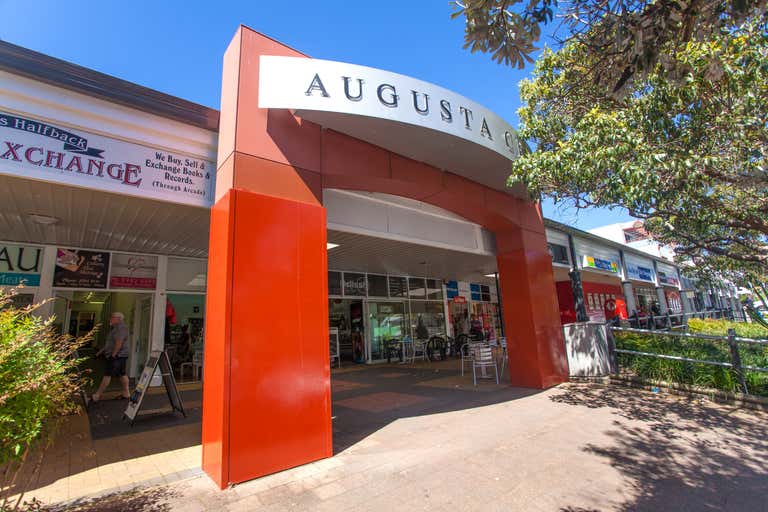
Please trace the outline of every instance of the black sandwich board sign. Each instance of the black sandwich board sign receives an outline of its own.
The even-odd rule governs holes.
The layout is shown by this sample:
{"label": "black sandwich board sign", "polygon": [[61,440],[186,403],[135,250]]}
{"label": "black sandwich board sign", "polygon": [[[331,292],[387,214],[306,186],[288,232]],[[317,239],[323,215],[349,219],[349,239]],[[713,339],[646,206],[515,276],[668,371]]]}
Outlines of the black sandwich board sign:
{"label": "black sandwich board sign", "polygon": [[140,377],[136,387],[130,397],[128,405],[124,413],[124,418],[131,419],[131,426],[133,424],[142,404],[144,396],[150,384],[152,377],[159,368],[166,391],[173,411],[179,411],[186,417],[182,402],[176,384],[169,359],[165,351],[151,351]]}

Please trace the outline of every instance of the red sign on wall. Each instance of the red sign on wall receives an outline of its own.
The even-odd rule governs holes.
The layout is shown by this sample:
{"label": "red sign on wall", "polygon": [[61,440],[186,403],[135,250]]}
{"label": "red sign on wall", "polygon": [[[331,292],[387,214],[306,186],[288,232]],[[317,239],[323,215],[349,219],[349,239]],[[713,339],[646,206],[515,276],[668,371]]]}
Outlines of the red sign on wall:
{"label": "red sign on wall", "polygon": [[111,288],[154,289],[156,285],[157,267],[158,261],[156,256],[127,254],[113,253],[110,279],[109,283]]}

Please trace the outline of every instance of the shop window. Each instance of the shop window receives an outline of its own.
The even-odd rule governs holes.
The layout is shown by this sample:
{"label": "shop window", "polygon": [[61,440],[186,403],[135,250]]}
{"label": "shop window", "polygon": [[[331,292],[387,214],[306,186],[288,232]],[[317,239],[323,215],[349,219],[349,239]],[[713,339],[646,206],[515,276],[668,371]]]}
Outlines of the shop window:
{"label": "shop window", "polygon": [[442,282],[440,280],[432,279],[426,279],[427,293],[427,299],[434,300],[443,300],[442,286]]}
{"label": "shop window", "polygon": [[389,291],[389,297],[407,297],[407,280],[403,277],[399,277],[392,276],[388,277]]}
{"label": "shop window", "polygon": [[366,296],[367,292],[367,283],[365,274],[359,273],[353,273],[343,272],[343,278],[344,296]]}
{"label": "shop window", "polygon": [[383,275],[368,274],[368,295],[372,297],[388,297],[387,288],[387,277]]}
{"label": "shop window", "polygon": [[443,302],[431,301],[412,301],[410,304],[410,316],[411,332],[414,337],[422,339],[427,339],[432,336],[436,335],[440,335],[444,336],[446,332],[445,321],[445,314]]}
{"label": "shop window", "polygon": [[548,249],[550,254],[552,258],[552,262],[560,264],[569,265],[568,248],[560,244],[548,243]]}
{"label": "shop window", "polygon": [[328,274],[328,295],[342,295],[342,285],[341,272],[329,271]]}
{"label": "shop window", "polygon": [[408,278],[408,282],[409,296],[416,299],[426,299],[426,287],[424,278]]}
{"label": "shop window", "polygon": [[201,374],[203,357],[204,341],[205,296],[197,294],[176,294],[168,293],[166,305],[165,349],[169,357],[174,373],[180,381],[188,381]]}
{"label": "shop window", "polygon": [[175,291],[193,291],[203,292],[206,290],[207,264],[206,260],[200,260],[168,258],[167,281],[167,289]]}
{"label": "shop window", "polygon": [[491,298],[490,297],[490,290],[488,285],[481,285],[480,289],[481,293],[481,300],[485,302],[490,302]]}

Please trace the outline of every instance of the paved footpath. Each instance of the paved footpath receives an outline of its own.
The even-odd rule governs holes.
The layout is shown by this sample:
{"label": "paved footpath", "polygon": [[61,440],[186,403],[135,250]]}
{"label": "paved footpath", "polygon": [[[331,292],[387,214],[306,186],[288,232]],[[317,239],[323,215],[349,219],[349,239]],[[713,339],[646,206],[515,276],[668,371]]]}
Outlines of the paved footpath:
{"label": "paved footpath", "polygon": [[[402,415],[350,441],[334,457],[219,491],[205,476],[199,474],[172,484],[107,495],[66,505],[66,510],[238,511],[329,510],[402,511],[406,510],[463,511],[547,511],[580,512],[621,510],[660,511],[768,511],[768,414],[719,406],[708,402],[604,385],[569,384],[532,395],[522,392],[514,398],[478,406],[417,415]],[[354,389],[354,375],[339,377]]]}

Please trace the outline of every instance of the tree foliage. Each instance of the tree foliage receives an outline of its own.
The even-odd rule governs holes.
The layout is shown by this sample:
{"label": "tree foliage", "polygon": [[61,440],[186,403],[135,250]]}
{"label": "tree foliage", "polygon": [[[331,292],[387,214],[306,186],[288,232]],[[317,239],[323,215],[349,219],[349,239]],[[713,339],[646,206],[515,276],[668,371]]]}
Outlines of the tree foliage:
{"label": "tree foliage", "polygon": [[763,274],[768,263],[768,171],[766,159],[768,136],[768,34],[765,16],[761,14],[703,41],[690,41],[683,47],[667,54],[643,77],[634,77],[630,93],[619,96],[586,79],[598,63],[584,44],[574,40],[556,52],[546,50],[535,67],[533,79],[520,84],[524,105],[520,110],[522,137],[536,140],[539,150],[514,162],[510,182],[523,182],[534,194],[545,193],[557,200],[570,199],[579,207],[624,207],[634,216],[646,220],[646,228],[659,242],[673,244],[678,255],[697,264],[737,265],[737,269]]}
{"label": "tree foliage", "polygon": [[765,9],[766,0],[571,0],[565,3],[554,0],[465,0],[453,2],[454,10],[452,17],[465,17],[465,49],[490,53],[495,61],[523,68],[526,63],[533,62],[532,54],[537,50],[536,44],[541,38],[543,25],[550,24],[559,18],[560,30],[554,32],[568,34],[564,39],[580,42],[595,64],[588,79],[618,92],[637,74],[643,74],[652,69],[665,52],[684,47],[690,42],[707,40],[722,30],[741,23],[749,16]]}

